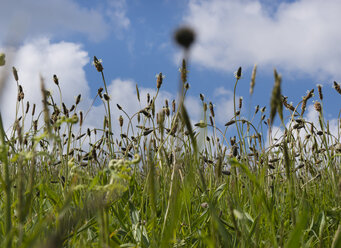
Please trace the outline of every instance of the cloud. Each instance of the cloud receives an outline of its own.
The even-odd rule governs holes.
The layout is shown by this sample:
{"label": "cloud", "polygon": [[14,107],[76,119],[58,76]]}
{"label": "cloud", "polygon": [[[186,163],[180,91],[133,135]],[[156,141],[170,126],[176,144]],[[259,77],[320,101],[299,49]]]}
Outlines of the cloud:
{"label": "cloud", "polygon": [[298,0],[290,3],[286,2],[278,3],[275,8],[266,1],[252,0],[190,0],[188,6],[188,11],[183,19],[195,28],[198,34],[198,42],[193,49],[192,60],[203,66],[230,72],[236,70],[237,66],[251,67],[255,64],[276,66],[289,71],[311,74],[320,78],[340,76],[341,58],[341,33],[339,29],[341,4],[340,0]]}
{"label": "cloud", "polygon": [[[126,15],[125,1],[119,0],[111,0],[105,7],[105,12],[99,9],[87,8],[73,0],[37,0],[33,1],[17,0],[13,1],[9,0],[5,0],[5,2],[0,9],[0,28],[3,34],[11,36],[10,38],[15,41],[20,41],[27,37],[35,37],[39,35],[61,36],[73,34],[82,34],[94,41],[104,40],[111,31],[116,31],[122,28],[127,28],[130,22]],[[8,37],[0,37],[3,39]]]}
{"label": "cloud", "polygon": [[130,20],[127,16],[126,12],[127,12],[126,0],[108,0],[108,5],[109,3],[110,8],[107,9],[107,14],[113,23],[115,23],[118,28],[128,29],[128,28],[130,25]]}
{"label": "cloud", "polygon": [[[234,113],[233,92],[228,90],[223,87],[218,87],[220,88],[215,89],[213,96],[214,96],[214,102],[212,102],[214,106],[216,119],[218,123],[218,124],[223,125],[232,119],[234,115]],[[236,96],[237,101],[238,100],[238,96]]]}
{"label": "cloud", "polygon": [[[75,96],[81,92],[83,99],[89,99],[89,87],[86,81],[85,73],[83,68],[89,61],[88,53],[83,50],[81,45],[69,42],[52,43],[46,38],[41,38],[25,44],[19,48],[16,52],[15,60],[13,65],[17,68],[19,79],[19,84],[22,85],[25,96],[24,102],[29,101],[32,107],[34,102],[38,107],[37,110],[41,109],[40,74],[45,80],[45,87],[53,93],[56,102],[60,104],[58,87],[54,84],[52,75],[56,74],[58,76],[62,94],[63,101],[69,108],[75,101]],[[3,90],[1,98],[1,112],[7,128],[14,120],[15,116],[15,110],[17,94],[17,86],[11,74],[9,79]],[[84,106],[89,103],[83,100],[80,105]]]}

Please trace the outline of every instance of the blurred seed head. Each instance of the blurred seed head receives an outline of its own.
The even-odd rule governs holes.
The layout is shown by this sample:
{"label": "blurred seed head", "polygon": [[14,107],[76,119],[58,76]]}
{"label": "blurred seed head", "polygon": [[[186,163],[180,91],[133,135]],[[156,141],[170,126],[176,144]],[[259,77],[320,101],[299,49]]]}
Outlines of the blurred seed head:
{"label": "blurred seed head", "polygon": [[17,81],[19,80],[17,71],[15,67],[12,67],[13,74],[15,81],[19,82]]}
{"label": "blurred seed head", "polygon": [[106,94],[108,93],[104,93],[103,96],[106,101],[109,101],[110,99],[110,97]]}
{"label": "blurred seed head", "polygon": [[212,102],[209,102],[209,106],[210,112],[212,117],[215,117],[214,108]]}
{"label": "blurred seed head", "polygon": [[56,85],[58,86],[59,85],[59,81],[58,77],[54,74],[53,76],[53,80]]}
{"label": "blurred seed head", "polygon": [[334,82],[333,87],[340,95],[341,93],[341,89],[340,84],[338,84],[335,80]]}
{"label": "blurred seed head", "polygon": [[81,94],[79,94],[76,99],[76,105],[78,105],[81,99]]}
{"label": "blurred seed head", "polygon": [[122,127],[124,122],[124,120],[122,115],[120,115],[119,118],[119,123],[120,127]]}
{"label": "blurred seed head", "polygon": [[157,76],[157,88],[158,90],[161,86],[163,81],[164,76],[161,71]]}
{"label": "blurred seed head", "polygon": [[196,37],[196,35],[193,29],[187,26],[185,26],[176,30],[175,35],[174,33],[174,38],[178,45],[179,45],[185,49],[188,50],[194,42]]}
{"label": "blurred seed head", "polygon": [[252,95],[254,91],[255,82],[257,67],[257,65],[255,64],[253,69],[251,78],[250,87],[250,95]]}
{"label": "blurred seed head", "polygon": [[4,53],[0,53],[0,66],[4,66],[6,62],[5,57],[6,57]]}
{"label": "blurred seed head", "polygon": [[322,86],[323,85],[319,84],[317,85],[318,89],[319,97],[322,102],[323,99]]}
{"label": "blurred seed head", "polygon": [[322,107],[321,109],[321,104],[317,101],[314,103],[314,107],[317,112],[321,113]]}

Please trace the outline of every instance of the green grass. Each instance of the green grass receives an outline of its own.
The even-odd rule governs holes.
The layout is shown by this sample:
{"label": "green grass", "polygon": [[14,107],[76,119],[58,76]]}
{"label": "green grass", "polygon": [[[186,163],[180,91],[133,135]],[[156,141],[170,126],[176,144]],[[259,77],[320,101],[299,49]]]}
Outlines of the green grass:
{"label": "green grass", "polygon": [[[120,105],[116,106],[123,112],[118,123],[112,122],[108,94],[101,62],[95,58],[95,65],[103,80],[105,89],[99,89],[96,98],[102,99],[106,112],[102,126],[84,131],[82,127],[86,115],[77,109],[77,101],[71,109],[62,104],[56,104],[53,97],[44,88],[42,79],[43,109],[42,113],[32,113],[32,106],[24,105],[24,96],[17,98],[16,121],[9,132],[5,133],[0,114],[0,157],[1,161],[0,224],[0,247],[236,247],[341,247],[341,197],[340,158],[341,154],[340,135],[335,137],[330,133],[328,124],[323,117],[323,107],[320,113],[320,126],[315,126],[304,118],[305,104],[313,96],[308,94],[297,106],[289,105],[281,95],[280,87],[281,79],[275,71],[275,83],[270,108],[270,118],[266,117],[265,109],[257,110],[251,120],[242,118],[235,98],[233,119],[228,121],[224,131],[215,126],[214,104],[207,103],[201,94],[204,120],[193,126],[183,103],[188,90],[186,63],[182,65],[179,90],[179,100],[173,105],[166,103],[158,113],[154,106],[162,83],[162,73],[157,80],[157,92],[138,113],[129,116]],[[285,134],[265,147],[266,134],[271,133],[271,123],[278,112]],[[121,125],[121,134],[112,134],[112,125]],[[241,74],[241,67],[236,74],[235,95]],[[238,137],[226,136],[234,126]],[[85,144],[90,141],[89,149],[84,151]],[[20,95],[20,81],[16,78]],[[140,102],[139,90],[137,86],[137,97]],[[56,88],[59,80],[55,78]],[[338,130],[340,134],[340,117]]]}

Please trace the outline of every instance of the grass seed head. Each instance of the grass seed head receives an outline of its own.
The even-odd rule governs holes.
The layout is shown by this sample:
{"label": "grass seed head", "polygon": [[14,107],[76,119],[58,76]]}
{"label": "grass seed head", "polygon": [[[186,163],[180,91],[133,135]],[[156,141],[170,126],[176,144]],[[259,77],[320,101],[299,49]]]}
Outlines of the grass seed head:
{"label": "grass seed head", "polygon": [[241,77],[242,75],[242,67],[239,67],[237,71],[236,73],[235,71],[235,77],[238,81]]}
{"label": "grass seed head", "polygon": [[172,112],[175,113],[176,109],[176,103],[174,99],[172,102]]}
{"label": "grass seed head", "polygon": [[322,86],[323,85],[319,84],[317,85],[318,89],[319,97],[322,102],[323,99]]}
{"label": "grass seed head", "polygon": [[164,75],[163,77],[162,72],[160,72],[157,77],[157,88],[158,90],[161,86],[163,81]]}
{"label": "grass seed head", "polygon": [[317,112],[321,113],[322,107],[321,109],[321,104],[317,101],[314,103],[314,107]]}
{"label": "grass seed head", "polygon": [[333,87],[340,95],[341,93],[341,89],[340,84],[338,84],[335,80],[334,82]]}
{"label": "grass seed head", "polygon": [[174,38],[178,45],[179,45],[185,49],[188,50],[194,42],[196,37],[196,35],[193,29],[189,27],[184,26],[175,31]]}
{"label": "grass seed head", "polygon": [[82,126],[83,122],[83,113],[84,112],[80,111],[80,126]]}
{"label": "grass seed head", "polygon": [[110,99],[109,95],[106,93],[104,93],[103,96],[106,101],[109,101]]}
{"label": "grass seed head", "polygon": [[76,105],[78,105],[81,99],[81,94],[79,94],[76,99]]}
{"label": "grass seed head", "polygon": [[120,115],[119,118],[119,123],[120,127],[122,127],[124,122],[124,120],[122,115]]}
{"label": "grass seed head", "polygon": [[32,112],[32,116],[34,116],[36,107],[36,104],[33,104]]}
{"label": "grass seed head", "polygon": [[181,74],[181,79],[184,85],[187,81],[187,71],[188,73],[187,68],[186,61],[184,58],[182,61],[182,66],[180,70]]}
{"label": "grass seed head", "polygon": [[18,83],[19,77],[18,79],[18,74],[16,68],[13,66],[12,68],[13,74],[15,81],[17,81]]}
{"label": "grass seed head", "polygon": [[26,109],[25,114],[27,114],[29,110],[30,105],[28,101],[27,101],[26,105]]}
{"label": "grass seed head", "polygon": [[242,107],[243,101],[243,97],[240,97],[239,100],[239,109],[243,108]]}
{"label": "grass seed head", "polygon": [[5,57],[6,57],[4,53],[0,53],[0,66],[4,66],[6,62]]}
{"label": "grass seed head", "polygon": [[212,117],[215,117],[214,108],[212,102],[209,102],[209,106],[210,112]]}
{"label": "grass seed head", "polygon": [[254,90],[255,82],[257,67],[257,65],[255,64],[253,69],[251,78],[250,87],[250,95],[252,95]]}
{"label": "grass seed head", "polygon": [[59,85],[59,81],[58,77],[54,74],[53,76],[53,80],[56,85],[58,86]]}
{"label": "grass seed head", "polygon": [[94,59],[93,63],[98,72],[102,72],[103,70],[102,61],[97,59],[96,55],[95,57],[94,55]]}

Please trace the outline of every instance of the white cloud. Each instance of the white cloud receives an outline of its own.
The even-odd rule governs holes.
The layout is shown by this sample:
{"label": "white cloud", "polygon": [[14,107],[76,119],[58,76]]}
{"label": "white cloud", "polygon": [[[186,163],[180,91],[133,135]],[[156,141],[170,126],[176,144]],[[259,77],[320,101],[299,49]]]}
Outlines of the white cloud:
{"label": "white cloud", "polygon": [[126,6],[124,0],[110,0],[102,10],[98,7],[87,8],[73,0],[11,0],[5,0],[0,9],[0,28],[4,37],[0,37],[0,40],[10,37],[14,41],[20,41],[27,37],[35,37],[38,35],[45,35],[56,36],[74,34],[82,34],[87,36],[90,40],[97,41],[103,40],[112,31],[118,31],[122,28],[125,29],[129,27],[130,21],[126,15]]}
{"label": "white cloud", "polygon": [[108,8],[107,11],[107,15],[111,18],[112,22],[116,24],[117,27],[127,29],[130,25],[130,21],[126,13],[127,11],[126,0],[108,0],[108,3],[111,8]]}
{"label": "white cloud", "polygon": [[[222,125],[229,121],[233,118],[234,114],[234,113],[233,92],[232,92],[228,90],[223,87],[218,87],[220,88],[215,89],[213,96],[214,96],[214,101],[212,101],[212,102],[214,106],[216,119],[218,123],[218,124]],[[238,96],[236,96],[236,99],[238,99]]]}
{"label": "white cloud", "polygon": [[340,0],[300,0],[290,3],[281,2],[276,8],[271,7],[272,13],[266,3],[258,0],[190,0],[187,12],[184,19],[198,31],[198,42],[193,49],[192,60],[201,65],[222,70],[233,71],[241,65],[245,67],[251,67],[255,64],[276,66],[288,71],[308,73],[318,77],[341,76],[340,68],[341,64],[341,33],[339,29],[341,5]]}
{"label": "white cloud", "polygon": [[[75,101],[75,96],[81,93],[84,100],[80,103],[83,106],[87,105],[86,99],[89,99],[89,87],[86,81],[85,74],[83,68],[89,61],[88,54],[83,50],[79,44],[66,42],[52,43],[46,38],[41,38],[25,44],[16,51],[15,61],[13,65],[17,68],[19,79],[19,84],[22,85],[25,95],[24,102],[29,101],[32,107],[34,102],[38,107],[37,110],[41,109],[40,74],[45,80],[45,87],[53,92],[55,101],[59,104],[59,94],[57,86],[53,83],[53,75],[56,74],[58,76],[64,102],[70,107]],[[15,115],[15,109],[17,94],[17,86],[11,74],[9,79],[3,90],[1,98],[1,110],[4,121],[7,127],[14,121]]]}

